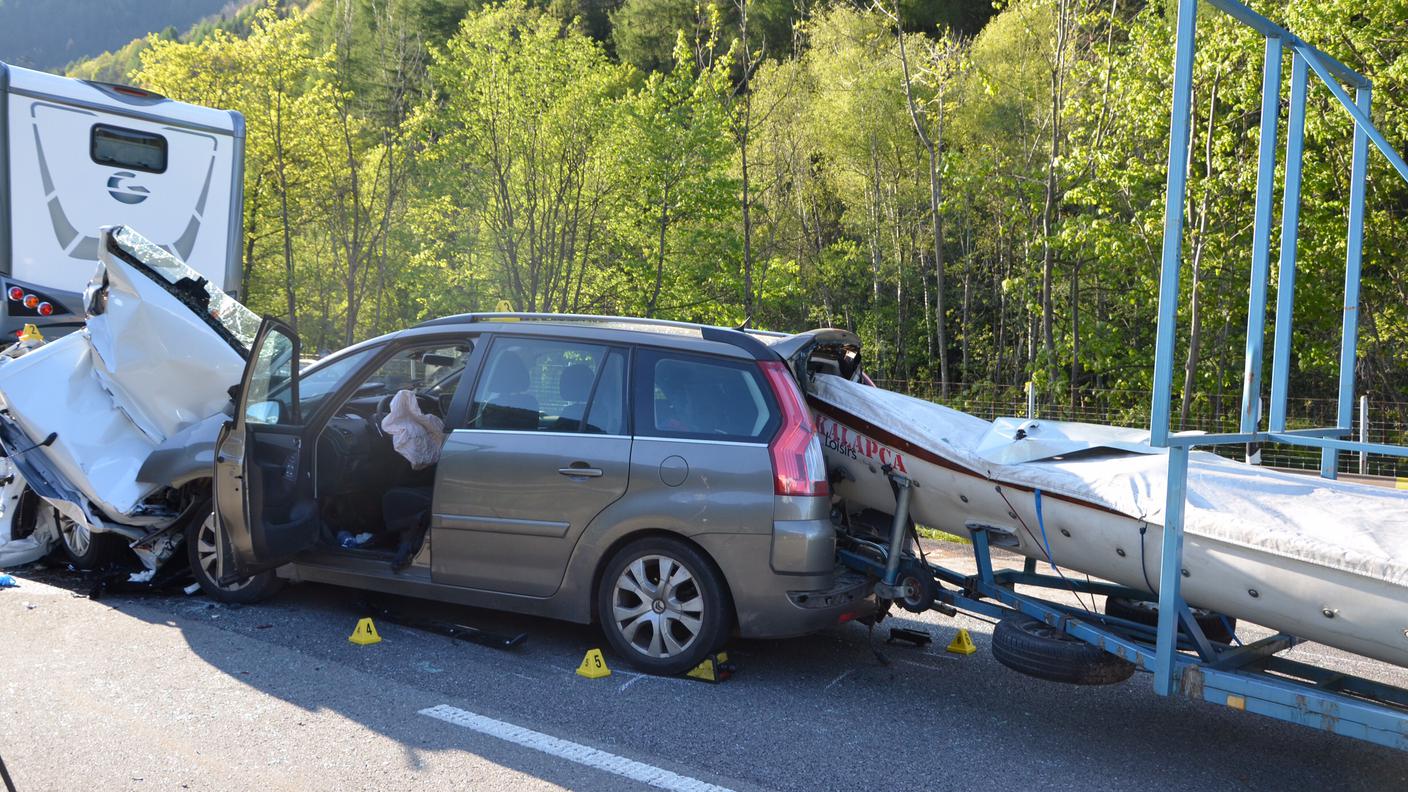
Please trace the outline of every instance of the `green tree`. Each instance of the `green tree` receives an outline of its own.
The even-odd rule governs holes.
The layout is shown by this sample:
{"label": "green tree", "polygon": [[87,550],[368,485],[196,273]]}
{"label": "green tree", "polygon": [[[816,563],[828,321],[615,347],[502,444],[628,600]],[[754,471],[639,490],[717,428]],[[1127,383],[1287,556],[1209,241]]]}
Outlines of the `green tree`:
{"label": "green tree", "polygon": [[439,100],[421,116],[429,141],[425,157],[444,168],[440,188],[460,202],[475,200],[484,202],[479,221],[486,255],[492,260],[498,286],[519,310],[565,310],[573,284],[592,260],[596,224],[591,206],[608,186],[593,161],[611,123],[613,103],[624,92],[627,72],[609,62],[598,43],[517,0],[471,14],[430,67]]}

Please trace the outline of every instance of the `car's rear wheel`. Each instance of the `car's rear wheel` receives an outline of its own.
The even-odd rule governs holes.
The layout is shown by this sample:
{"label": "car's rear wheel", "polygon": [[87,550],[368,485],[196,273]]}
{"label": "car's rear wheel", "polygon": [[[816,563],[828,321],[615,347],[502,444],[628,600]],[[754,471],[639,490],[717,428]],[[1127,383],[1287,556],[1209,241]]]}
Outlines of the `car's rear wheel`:
{"label": "car's rear wheel", "polygon": [[600,580],[597,595],[598,619],[614,652],[636,668],[651,674],[672,675],[689,671],[720,648],[727,636],[732,619],[722,577],[712,562],[691,546],[673,538],[658,536],[638,540],[623,547],[609,561]]}
{"label": "car's rear wheel", "polygon": [[208,506],[198,512],[186,529],[186,541],[191,571],[203,591],[212,598],[224,602],[248,604],[258,602],[271,596],[281,588],[284,582],[271,571],[265,571],[244,579],[221,585],[217,580],[217,549],[220,538],[219,522],[213,509]]}
{"label": "car's rear wheel", "polygon": [[126,544],[122,537],[111,533],[96,533],[64,516],[57,516],[60,540],[57,547],[59,557],[80,570],[93,570],[116,558]]}

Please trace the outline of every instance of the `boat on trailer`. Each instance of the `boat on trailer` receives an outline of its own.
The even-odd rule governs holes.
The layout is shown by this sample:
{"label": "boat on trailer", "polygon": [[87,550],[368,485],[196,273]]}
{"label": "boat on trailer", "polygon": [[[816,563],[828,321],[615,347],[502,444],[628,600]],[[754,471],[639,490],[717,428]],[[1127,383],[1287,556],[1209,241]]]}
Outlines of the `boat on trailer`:
{"label": "boat on trailer", "polygon": [[[910,487],[909,514],[917,523],[963,537],[985,530],[991,545],[1024,555],[1065,573],[1096,576],[1157,598],[1168,464],[1166,450],[1149,446],[1147,431],[1012,418],[989,422],[946,407],[829,374],[812,373],[808,391],[834,487],[851,517],[866,509],[892,514],[896,506],[895,475],[906,478]],[[1288,634],[1402,666],[1408,666],[1408,492],[1265,469],[1197,451],[1190,462],[1181,590],[1189,605],[1256,623]]]}

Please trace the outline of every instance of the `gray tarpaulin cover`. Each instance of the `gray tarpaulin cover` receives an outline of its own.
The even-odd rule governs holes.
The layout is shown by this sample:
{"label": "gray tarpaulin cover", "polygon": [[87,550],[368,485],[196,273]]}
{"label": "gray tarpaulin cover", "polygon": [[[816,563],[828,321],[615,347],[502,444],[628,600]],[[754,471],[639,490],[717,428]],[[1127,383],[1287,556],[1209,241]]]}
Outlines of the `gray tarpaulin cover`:
{"label": "gray tarpaulin cover", "polygon": [[[1161,525],[1165,507],[1167,471],[1167,450],[1147,446],[1147,432],[1071,423],[1006,419],[992,423],[947,407],[828,375],[816,376],[813,395],[988,478],[1058,493],[1107,507],[1127,515]],[[1227,459],[1208,452],[1191,452],[1185,525],[1187,532],[1408,586],[1408,492],[1267,469]]]}

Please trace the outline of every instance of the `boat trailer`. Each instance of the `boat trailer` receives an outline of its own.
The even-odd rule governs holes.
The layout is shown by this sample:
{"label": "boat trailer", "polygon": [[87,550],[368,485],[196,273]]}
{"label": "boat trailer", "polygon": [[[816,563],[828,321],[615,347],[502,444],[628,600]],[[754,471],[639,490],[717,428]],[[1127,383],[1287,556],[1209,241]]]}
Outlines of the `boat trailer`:
{"label": "boat trailer", "polygon": [[842,539],[837,555],[844,566],[877,579],[876,594],[915,614],[932,609],[951,616],[960,612],[997,620],[1037,620],[1069,640],[1082,642],[1130,664],[1133,670],[1155,673],[1163,662],[1172,669],[1173,686],[1157,693],[1201,700],[1408,751],[1408,690],[1278,656],[1300,640],[1284,632],[1240,646],[1232,629],[1225,630],[1227,642],[1211,639],[1187,603],[1178,598],[1177,633],[1172,641],[1164,640],[1160,627],[1063,603],[1017,589],[1023,587],[1157,603],[1157,593],[1068,575],[1038,573],[1038,559],[1027,557],[1021,569],[994,569],[992,549],[1008,543],[1005,530],[969,522],[976,573],[958,571],[923,559],[908,508],[911,489],[919,485],[893,470],[886,471],[896,491],[896,506],[886,546],[849,537]]}

